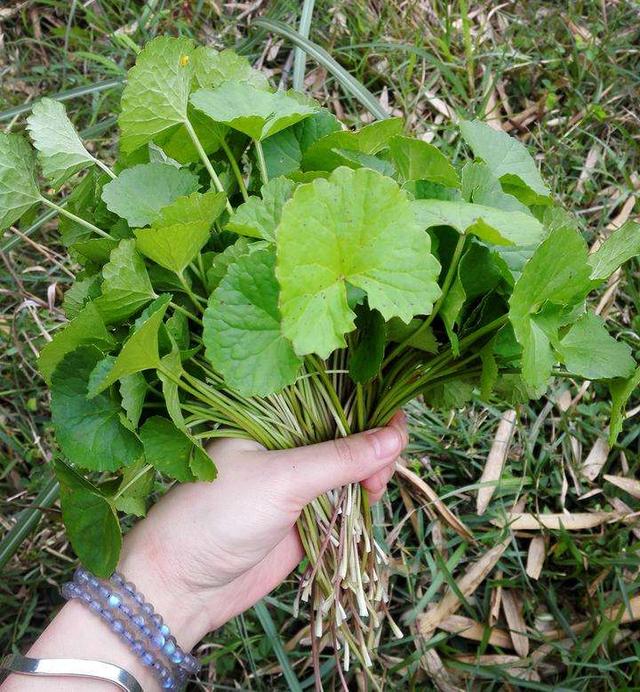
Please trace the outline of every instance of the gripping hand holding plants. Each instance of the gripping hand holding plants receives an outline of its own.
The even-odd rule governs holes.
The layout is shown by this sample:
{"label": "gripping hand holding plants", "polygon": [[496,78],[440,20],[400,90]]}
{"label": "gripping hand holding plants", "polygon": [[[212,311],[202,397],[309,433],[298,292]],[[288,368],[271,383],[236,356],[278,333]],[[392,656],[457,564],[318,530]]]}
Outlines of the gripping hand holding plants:
{"label": "gripping hand holding plants", "polygon": [[[112,169],[86,150],[60,103],[42,98],[26,122],[41,171],[50,186],[67,191],[64,207],[39,190],[35,152],[21,134],[0,134],[0,228],[7,228],[37,204],[58,209],[60,236],[79,270],[63,301],[69,321],[40,352],[40,371],[51,388],[53,425],[67,462],[57,462],[64,522],[79,558],[99,577],[115,569],[121,541],[119,513],[142,516],[159,477],[182,482],[215,481],[216,469],[201,445],[216,437],[252,438],[268,449],[283,449],[329,440],[386,424],[398,408],[420,395],[430,407],[457,407],[473,396],[516,400],[542,396],[553,375],[606,380],[612,391],[611,441],[620,432],[626,400],[640,378],[630,347],[610,336],[602,319],[587,308],[587,299],[622,263],[640,252],[640,227],[628,222],[591,254],[572,216],[557,206],[524,145],[476,121],[463,121],[459,128],[470,158],[452,163],[436,147],[406,135],[400,118],[347,130],[325,109],[300,93],[273,91],[265,77],[235,53],[196,46],[188,39],[156,38],[144,48],[130,72],[121,102],[119,153]],[[336,488],[305,507],[298,528],[307,557],[297,603],[309,608],[313,632],[341,651],[347,667],[351,656],[368,667],[377,631],[387,617],[386,550],[374,540],[367,492],[357,484]]]}

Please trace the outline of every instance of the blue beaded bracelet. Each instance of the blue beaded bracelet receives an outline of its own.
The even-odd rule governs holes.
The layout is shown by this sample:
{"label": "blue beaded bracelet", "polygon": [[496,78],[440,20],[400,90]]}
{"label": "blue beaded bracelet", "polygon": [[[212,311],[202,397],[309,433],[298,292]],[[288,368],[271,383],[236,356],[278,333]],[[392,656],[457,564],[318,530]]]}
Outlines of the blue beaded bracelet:
{"label": "blue beaded bracelet", "polygon": [[74,581],[63,585],[62,594],[67,599],[74,598],[85,604],[105,621],[127,644],[133,653],[139,657],[144,665],[152,669],[164,690],[181,690],[189,674],[196,673],[200,670],[200,665],[195,658],[181,649],[162,618],[137,590],[134,585],[126,581],[122,575],[116,572],[111,577],[109,581],[101,580],[83,568],[78,568],[74,575]]}

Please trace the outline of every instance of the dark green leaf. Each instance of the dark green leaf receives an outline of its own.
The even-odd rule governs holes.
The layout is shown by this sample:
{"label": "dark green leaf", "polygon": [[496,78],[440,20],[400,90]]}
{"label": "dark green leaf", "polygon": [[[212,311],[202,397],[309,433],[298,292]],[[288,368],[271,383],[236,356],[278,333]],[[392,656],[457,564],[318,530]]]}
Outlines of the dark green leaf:
{"label": "dark green leaf", "polygon": [[275,231],[280,220],[284,204],[291,198],[295,185],[291,180],[282,177],[272,179],[261,188],[261,197],[250,197],[248,201],[238,207],[226,226],[227,229],[241,235],[262,239],[273,242],[275,238]]}
{"label": "dark green leaf", "polygon": [[[140,430],[140,436],[144,446],[146,460],[162,473],[181,482],[189,482],[198,479],[207,480],[215,478],[215,466],[211,460],[207,463],[202,457],[203,451],[189,436],[175,427],[171,421],[158,416],[154,416],[146,421]],[[194,470],[190,467],[193,462]]]}
{"label": "dark green leaf", "polygon": [[199,186],[197,177],[188,169],[179,169],[170,164],[160,163],[147,163],[123,170],[117,178],[105,185],[102,191],[102,198],[108,209],[126,220],[131,227],[149,225],[161,218],[161,210],[181,197],[196,191]]}
{"label": "dark green leaf", "polygon": [[92,398],[122,378],[144,370],[156,368],[160,363],[158,335],[170,296],[163,298],[164,303],[143,322],[135,325],[120,352],[106,372],[101,373],[101,378],[90,385],[88,396]]}
{"label": "dark green leaf", "polygon": [[274,274],[275,252],[265,248],[245,254],[230,266],[225,276],[211,297],[205,313],[203,338],[207,356],[216,369],[224,375],[226,382],[246,395],[266,395],[278,391],[295,380],[301,361],[295,354],[290,343],[281,333],[281,319],[278,304],[279,287]]}
{"label": "dark green leaf", "polygon": [[115,339],[107,330],[100,314],[94,303],[89,303],[79,312],[77,316],[62,329],[55,334],[53,340],[45,345],[41,350],[38,361],[38,367],[45,381],[50,385],[52,375],[56,367],[66,354],[71,352],[81,345],[94,344],[104,350],[111,350],[115,345]]}
{"label": "dark green leaf", "polygon": [[122,240],[117,247],[112,250],[109,262],[103,268],[102,296],[96,299],[95,303],[104,319],[108,324],[122,321],[136,313],[145,305],[157,297],[150,282],[143,260],[135,249],[135,239]]}
{"label": "dark green leaf", "polygon": [[385,322],[381,314],[376,310],[370,310],[365,304],[356,308],[356,340],[350,351],[349,370],[351,378],[357,383],[363,384],[371,380],[379,373],[384,355],[385,345]]}
{"label": "dark green leaf", "polygon": [[577,321],[561,339],[558,348],[560,358],[569,372],[590,379],[629,378],[633,373],[636,366],[630,346],[623,342],[617,341],[607,332],[603,320],[597,315],[587,312]]}
{"label": "dark green leaf", "polygon": [[425,180],[448,187],[459,187],[460,183],[457,173],[447,158],[434,146],[418,139],[402,136],[395,136],[389,142],[389,156],[396,169],[401,182],[412,180]]}
{"label": "dark green leaf", "polygon": [[89,377],[104,355],[94,346],[83,346],[66,355],[53,373],[51,406],[52,420],[59,444],[66,455],[73,463],[84,468],[99,471],[112,471],[131,464],[140,457],[142,450],[139,440],[121,421],[122,410],[112,391],[105,392],[88,401],[87,396]]}
{"label": "dark green leaf", "polygon": [[100,578],[108,578],[116,568],[121,548],[122,538],[117,515],[108,501],[97,488],[84,479],[73,468],[58,460],[55,464],[55,471],[60,483],[60,495],[63,519],[71,544],[83,565]]}

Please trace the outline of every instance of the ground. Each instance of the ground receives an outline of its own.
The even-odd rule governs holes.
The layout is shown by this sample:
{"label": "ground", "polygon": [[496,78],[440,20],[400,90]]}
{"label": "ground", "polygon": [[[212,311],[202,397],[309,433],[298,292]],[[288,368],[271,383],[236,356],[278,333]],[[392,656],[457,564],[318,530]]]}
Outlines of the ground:
{"label": "ground", "polygon": [[[379,646],[381,686],[385,689],[499,689],[584,690],[640,689],[640,566],[638,526],[605,514],[589,529],[584,512],[630,513],[640,509],[640,485],[634,481],[621,489],[619,477],[633,479],[638,476],[640,427],[637,393],[618,444],[610,450],[605,442],[610,406],[606,388],[565,381],[556,383],[544,400],[511,411],[498,401],[441,414],[416,403],[409,410],[412,433],[408,470],[397,478],[378,510],[379,534],[392,553],[392,613],[405,634],[399,641],[385,630]],[[490,2],[423,0],[360,2],[318,0],[309,35],[418,134],[456,156],[461,144],[454,124],[459,117],[481,117],[528,143],[557,198],[580,217],[585,237],[593,244],[627,219],[639,217],[640,161],[640,8],[636,2],[617,0],[573,2]],[[288,42],[255,27],[254,20],[263,15],[297,26],[300,8],[295,2],[262,2],[89,0],[8,1],[0,6],[0,124],[7,131],[23,128],[25,105],[40,96],[78,90],[66,103],[72,119],[102,156],[112,157],[120,80],[144,41],[160,33],[189,35],[216,47],[232,46],[252,59],[277,84],[291,84],[292,48]],[[59,306],[73,268],[57,238],[55,221],[34,227],[35,217],[0,239],[0,524],[3,534],[52,478],[46,463],[58,453],[49,428],[48,394],[34,365],[47,332],[64,318]],[[197,651],[207,664],[198,689],[288,689],[282,668],[305,689],[314,686],[304,622],[291,617],[295,585],[293,578],[268,598],[259,618],[252,610],[205,640]],[[11,555],[0,581],[0,652],[23,647],[37,635],[60,600],[58,589],[74,562],[55,504]],[[640,286],[636,259],[603,290],[598,305],[612,332],[640,351]],[[304,87],[349,125],[372,118],[325,70],[309,59]],[[497,522],[515,507],[522,512],[563,514],[560,527],[512,530],[506,542]],[[321,667],[326,690],[337,685],[330,655]],[[466,629],[472,621],[497,627]],[[515,420],[511,442],[501,442]]]}

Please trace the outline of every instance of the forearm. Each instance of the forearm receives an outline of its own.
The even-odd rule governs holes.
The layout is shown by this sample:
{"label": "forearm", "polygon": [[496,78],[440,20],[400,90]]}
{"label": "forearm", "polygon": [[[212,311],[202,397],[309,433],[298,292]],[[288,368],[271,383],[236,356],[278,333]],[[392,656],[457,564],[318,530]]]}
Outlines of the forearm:
{"label": "forearm", "polygon": [[[116,633],[112,631],[109,625],[79,600],[72,600],[64,606],[25,655],[38,658],[75,658],[99,660],[117,665],[132,674],[142,686],[145,692],[159,690],[160,686],[153,673]],[[201,604],[184,589],[180,589],[155,552],[161,547],[138,530],[128,537],[123,548],[119,569],[137,588],[163,617],[181,647],[187,652],[198,642],[211,626]],[[2,692],[19,692],[63,690],[67,692],[81,692],[85,690],[113,690],[113,683],[84,678],[18,675],[14,673],[1,687]]]}

